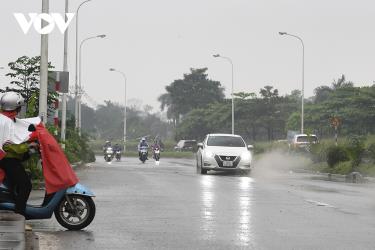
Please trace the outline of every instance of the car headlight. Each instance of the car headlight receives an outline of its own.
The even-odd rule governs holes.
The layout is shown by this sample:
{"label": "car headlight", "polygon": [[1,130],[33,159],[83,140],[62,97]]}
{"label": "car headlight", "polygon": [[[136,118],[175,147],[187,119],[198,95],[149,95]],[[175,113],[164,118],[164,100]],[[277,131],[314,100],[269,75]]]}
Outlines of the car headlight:
{"label": "car headlight", "polygon": [[241,156],[241,159],[245,161],[251,161],[252,157],[250,152],[248,150],[247,152],[243,152]]}
{"label": "car headlight", "polygon": [[214,153],[211,151],[205,151],[205,157],[208,158],[214,158]]}

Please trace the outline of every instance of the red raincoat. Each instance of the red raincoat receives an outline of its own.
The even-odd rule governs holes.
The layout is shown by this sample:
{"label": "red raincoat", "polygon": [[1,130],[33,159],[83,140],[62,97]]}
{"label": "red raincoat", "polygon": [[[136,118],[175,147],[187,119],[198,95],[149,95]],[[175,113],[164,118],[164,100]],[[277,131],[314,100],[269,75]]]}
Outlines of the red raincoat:
{"label": "red raincoat", "polygon": [[43,172],[47,194],[53,193],[66,188],[73,186],[79,182],[79,181],[76,175],[66,157],[63,151],[55,139],[41,123],[36,128],[36,132],[40,145],[41,156],[42,158]]}

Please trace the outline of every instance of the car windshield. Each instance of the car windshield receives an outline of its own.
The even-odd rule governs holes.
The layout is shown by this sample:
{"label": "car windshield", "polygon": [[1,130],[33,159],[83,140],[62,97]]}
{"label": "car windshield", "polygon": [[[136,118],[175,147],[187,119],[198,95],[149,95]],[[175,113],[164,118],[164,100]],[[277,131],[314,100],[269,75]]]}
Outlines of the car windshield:
{"label": "car windshield", "polygon": [[207,145],[208,146],[215,146],[234,147],[245,147],[245,144],[241,137],[223,136],[211,136],[208,138]]}
{"label": "car windshield", "polygon": [[186,141],[184,146],[186,147],[190,147],[196,145],[196,142],[194,141]]}
{"label": "car windshield", "polygon": [[298,136],[297,138],[297,142],[315,142],[317,141],[317,137],[313,136]]}

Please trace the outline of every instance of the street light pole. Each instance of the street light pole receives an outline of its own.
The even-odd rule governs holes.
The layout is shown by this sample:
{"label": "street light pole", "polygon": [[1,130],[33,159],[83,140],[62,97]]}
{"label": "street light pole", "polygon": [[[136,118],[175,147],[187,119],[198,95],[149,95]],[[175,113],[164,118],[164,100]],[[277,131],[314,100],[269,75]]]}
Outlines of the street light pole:
{"label": "street light pole", "polygon": [[125,73],[124,73],[113,68],[108,69],[111,71],[120,73],[123,76],[125,84],[124,101],[124,129],[123,136],[124,150],[124,154],[126,151],[126,146],[127,128],[127,117],[126,113],[127,113],[126,109],[127,105],[127,79]]}
{"label": "street light pole", "polygon": [[[47,114],[48,106],[47,102],[48,90],[48,34],[42,34],[41,37],[41,49],[40,72],[40,82],[39,105],[39,115],[41,118],[42,122],[46,124],[47,122]],[[49,0],[42,0],[42,13],[44,13],[48,14],[49,12]],[[43,19],[42,24],[42,28],[46,26],[48,24]]]}
{"label": "street light pole", "polygon": [[301,42],[302,48],[302,78],[301,99],[301,134],[305,133],[304,132],[304,77],[305,65],[304,67],[305,61],[305,48],[303,40],[299,36],[287,33],[288,32],[279,32],[280,35],[285,35],[293,37],[297,39]]}
{"label": "street light pole", "polygon": [[[66,138],[66,108],[67,98],[66,93],[63,93],[62,96],[61,118],[62,118],[61,123],[61,136],[62,146],[65,147],[64,143]],[[63,71],[66,72],[68,71],[68,27],[64,34],[64,52],[63,67]],[[68,19],[66,14],[69,12],[69,0],[65,0],[65,22]]]}
{"label": "street light pole", "polygon": [[82,66],[82,47],[85,42],[92,39],[99,38],[104,38],[107,36],[105,35],[99,35],[95,36],[89,37],[85,39],[80,43],[79,52],[79,83],[78,90],[79,88],[78,99],[78,132],[80,136],[81,134],[81,105],[82,87],[82,80],[81,82],[82,76],[81,72]]}
{"label": "street light pole", "polygon": [[79,111],[78,89],[78,37],[79,32],[78,34],[79,15],[79,11],[82,5],[83,5],[88,2],[93,1],[91,0],[85,0],[87,1],[83,1],[78,7],[76,13],[76,42],[75,47],[76,51],[75,60],[75,128],[78,129],[79,127],[78,119]]}
{"label": "street light pole", "polygon": [[231,58],[219,55],[220,54],[216,54],[212,56],[216,58],[220,57],[230,62],[231,66],[231,76],[232,84],[231,89],[232,113],[232,134],[234,134],[234,66],[232,61]]}

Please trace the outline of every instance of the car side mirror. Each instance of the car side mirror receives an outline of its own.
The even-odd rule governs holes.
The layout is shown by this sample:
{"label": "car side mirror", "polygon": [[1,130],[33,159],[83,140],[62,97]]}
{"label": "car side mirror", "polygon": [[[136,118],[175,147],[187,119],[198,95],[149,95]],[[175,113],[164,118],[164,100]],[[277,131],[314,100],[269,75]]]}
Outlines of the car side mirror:
{"label": "car side mirror", "polygon": [[197,143],[197,147],[203,149],[203,143]]}
{"label": "car side mirror", "polygon": [[249,145],[247,146],[248,150],[253,150],[254,148],[254,146],[253,145]]}

